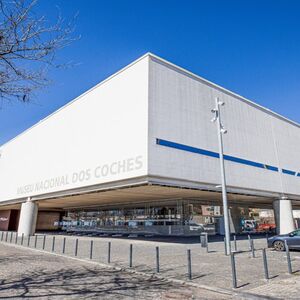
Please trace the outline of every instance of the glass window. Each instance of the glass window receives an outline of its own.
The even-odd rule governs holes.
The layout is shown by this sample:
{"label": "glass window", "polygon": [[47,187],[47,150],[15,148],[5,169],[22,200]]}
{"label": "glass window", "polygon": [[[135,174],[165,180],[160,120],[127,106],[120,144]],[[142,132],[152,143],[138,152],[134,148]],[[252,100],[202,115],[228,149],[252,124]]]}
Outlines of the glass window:
{"label": "glass window", "polygon": [[296,230],[290,233],[292,236],[300,236],[300,229],[298,230]]}

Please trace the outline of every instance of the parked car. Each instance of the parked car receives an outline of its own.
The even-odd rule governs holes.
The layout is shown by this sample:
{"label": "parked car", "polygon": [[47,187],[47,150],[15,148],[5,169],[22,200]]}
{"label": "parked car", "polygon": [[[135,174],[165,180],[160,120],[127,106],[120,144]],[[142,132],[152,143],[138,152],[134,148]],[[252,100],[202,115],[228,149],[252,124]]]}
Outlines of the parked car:
{"label": "parked car", "polygon": [[276,225],[273,223],[258,223],[258,228],[257,226],[256,232],[267,232],[271,233],[271,232],[275,233],[276,231]]}
{"label": "parked car", "polygon": [[268,238],[268,246],[269,248],[273,248],[277,251],[284,251],[285,249],[285,241],[287,241],[287,243],[290,249],[300,249],[300,229],[299,229],[287,234],[278,235]]}

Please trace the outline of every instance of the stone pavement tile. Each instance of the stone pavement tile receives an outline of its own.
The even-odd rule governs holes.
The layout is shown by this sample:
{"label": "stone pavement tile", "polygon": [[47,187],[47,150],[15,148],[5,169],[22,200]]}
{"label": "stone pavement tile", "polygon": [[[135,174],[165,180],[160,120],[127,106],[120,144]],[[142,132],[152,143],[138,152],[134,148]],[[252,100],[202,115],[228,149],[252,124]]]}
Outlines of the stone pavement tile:
{"label": "stone pavement tile", "polygon": [[296,273],[290,278],[289,278],[281,280],[274,280],[273,282],[269,282],[268,284],[251,289],[247,291],[250,294],[273,297],[275,299],[300,299],[300,276]]}
{"label": "stone pavement tile", "polygon": [[31,249],[19,248],[0,243],[0,299],[80,299],[160,299],[164,300],[171,299],[178,299],[182,300],[195,299],[230,299],[231,295],[226,295],[216,292],[194,287],[172,283],[163,279],[106,268],[96,264],[35,251]]}

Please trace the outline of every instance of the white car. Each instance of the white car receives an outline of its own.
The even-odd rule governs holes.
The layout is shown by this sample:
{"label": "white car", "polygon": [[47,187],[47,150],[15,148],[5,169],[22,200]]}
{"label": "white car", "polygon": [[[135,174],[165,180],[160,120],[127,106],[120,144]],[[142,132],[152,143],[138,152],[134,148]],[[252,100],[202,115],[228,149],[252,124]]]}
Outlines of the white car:
{"label": "white car", "polygon": [[204,231],[204,226],[201,224],[200,224],[193,222],[189,222],[189,230],[192,231],[202,231],[200,232]]}

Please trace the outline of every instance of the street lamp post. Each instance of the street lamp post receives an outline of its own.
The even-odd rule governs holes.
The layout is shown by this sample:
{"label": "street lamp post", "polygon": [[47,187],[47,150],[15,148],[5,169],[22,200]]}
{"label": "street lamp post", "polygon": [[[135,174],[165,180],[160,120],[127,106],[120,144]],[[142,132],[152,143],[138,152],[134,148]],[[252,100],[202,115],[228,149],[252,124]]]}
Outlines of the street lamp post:
{"label": "street lamp post", "polygon": [[212,118],[212,122],[216,122],[217,126],[218,137],[219,149],[219,155],[220,165],[221,177],[222,195],[223,205],[224,223],[225,231],[226,253],[228,256],[231,253],[230,234],[229,217],[228,206],[226,186],[225,168],[224,164],[223,145],[223,134],[227,134],[227,130],[223,127],[221,119],[221,114],[220,107],[224,105],[225,103],[221,101],[216,96],[215,101],[215,108],[211,110],[215,115],[213,119]]}

